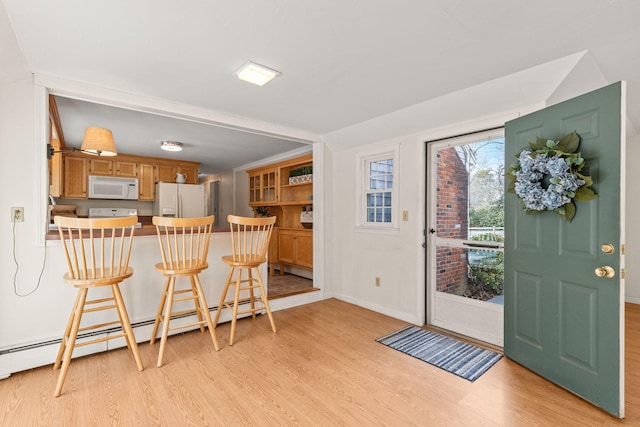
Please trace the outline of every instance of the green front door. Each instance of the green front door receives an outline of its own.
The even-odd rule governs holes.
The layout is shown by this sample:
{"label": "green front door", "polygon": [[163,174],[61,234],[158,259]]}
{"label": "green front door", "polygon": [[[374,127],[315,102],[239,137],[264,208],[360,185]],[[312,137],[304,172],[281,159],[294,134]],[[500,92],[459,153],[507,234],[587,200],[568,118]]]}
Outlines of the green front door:
{"label": "green front door", "polygon": [[[505,356],[617,416],[624,417],[624,282],[621,278],[624,251],[623,212],[620,208],[624,189],[624,174],[620,167],[624,161],[624,83],[620,82],[509,122],[506,126],[506,166],[514,163],[516,155],[539,137],[556,141],[575,130],[581,138],[579,150],[586,161],[581,173],[592,177],[597,199],[585,202],[575,202],[576,213],[571,223],[550,211],[530,215],[524,212],[516,195],[508,192],[505,201],[505,310]],[[595,270],[605,266],[611,267],[614,278],[598,277]]]}

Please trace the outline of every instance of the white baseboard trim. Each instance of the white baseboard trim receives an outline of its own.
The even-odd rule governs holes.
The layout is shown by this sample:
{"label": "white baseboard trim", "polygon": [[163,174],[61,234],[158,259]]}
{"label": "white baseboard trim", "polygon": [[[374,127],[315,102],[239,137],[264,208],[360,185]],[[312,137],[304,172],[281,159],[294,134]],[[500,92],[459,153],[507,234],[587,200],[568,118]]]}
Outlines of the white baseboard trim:
{"label": "white baseboard trim", "polygon": [[640,297],[625,296],[625,302],[630,303],[636,304],[640,304]]}
{"label": "white baseboard trim", "polygon": [[422,326],[421,321],[419,316],[413,315],[406,313],[388,309],[388,308],[366,301],[361,300],[350,296],[338,293],[334,293],[332,296],[337,299],[371,310],[397,319],[402,320],[414,325]]}

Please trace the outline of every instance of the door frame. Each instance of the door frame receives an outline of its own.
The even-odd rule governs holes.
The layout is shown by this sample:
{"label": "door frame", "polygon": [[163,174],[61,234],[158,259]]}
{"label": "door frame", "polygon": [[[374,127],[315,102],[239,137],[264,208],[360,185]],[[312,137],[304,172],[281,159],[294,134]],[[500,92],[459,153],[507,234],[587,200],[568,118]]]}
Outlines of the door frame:
{"label": "door frame", "polygon": [[[432,251],[430,245],[436,245],[436,238],[430,236],[429,230],[435,222],[432,213],[431,204],[435,202],[435,195],[430,194],[430,190],[435,184],[435,173],[431,151],[434,144],[443,143],[450,140],[454,146],[473,142],[482,137],[487,136],[492,132],[500,133],[504,137],[504,121],[499,124],[483,129],[451,135],[424,141],[425,153],[425,178],[424,207],[425,227],[423,232],[425,241],[423,245],[425,249],[424,255],[425,295],[425,324],[442,327],[441,323],[434,319],[436,312],[436,297],[435,284],[432,284],[435,255],[431,256]],[[500,326],[502,326],[502,306],[498,307],[484,306],[485,303],[466,298],[462,300],[458,297],[446,295],[442,295],[442,300],[449,304],[460,304],[467,307],[471,310],[488,310],[494,312],[500,312]],[[502,346],[503,338],[503,328],[499,327],[500,338],[494,334],[470,335],[477,332],[465,329],[452,329],[452,332],[463,334],[482,341],[488,342],[494,345]],[[503,120],[515,118],[512,114]]]}

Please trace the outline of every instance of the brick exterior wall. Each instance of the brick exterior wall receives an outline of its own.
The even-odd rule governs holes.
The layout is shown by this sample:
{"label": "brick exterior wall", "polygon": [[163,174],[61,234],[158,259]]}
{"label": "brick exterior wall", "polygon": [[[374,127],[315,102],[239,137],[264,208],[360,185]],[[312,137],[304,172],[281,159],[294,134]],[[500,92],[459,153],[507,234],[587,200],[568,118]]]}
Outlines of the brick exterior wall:
{"label": "brick exterior wall", "polygon": [[[468,200],[469,182],[467,170],[454,148],[446,148],[438,151],[437,158],[437,180],[436,185],[437,189],[436,228],[437,235],[441,237],[468,239]],[[436,249],[436,287],[437,291],[453,294],[461,294],[466,289],[467,281],[467,261],[465,249],[444,247]]]}

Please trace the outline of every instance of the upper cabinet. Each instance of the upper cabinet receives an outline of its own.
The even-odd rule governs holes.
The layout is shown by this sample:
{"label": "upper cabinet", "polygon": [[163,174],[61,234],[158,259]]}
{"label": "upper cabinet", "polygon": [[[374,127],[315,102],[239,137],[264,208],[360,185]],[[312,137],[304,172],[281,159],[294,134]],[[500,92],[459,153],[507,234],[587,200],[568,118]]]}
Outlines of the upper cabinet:
{"label": "upper cabinet", "polygon": [[137,165],[135,161],[113,160],[101,157],[89,158],[89,175],[113,176],[122,177],[137,177]]}
{"label": "upper cabinet", "polygon": [[278,180],[278,173],[277,168],[272,167],[249,170],[249,204],[253,206],[275,204],[279,201],[278,192],[278,188],[277,184]]}
{"label": "upper cabinet", "polygon": [[156,165],[156,182],[176,182],[177,166],[168,164],[164,164],[162,165]]}
{"label": "upper cabinet", "polygon": [[64,185],[63,198],[87,198],[88,194],[87,193],[88,180],[87,175],[87,159],[83,157],[69,156],[65,156],[64,161]]}
{"label": "upper cabinet", "polygon": [[[176,173],[182,173],[186,175],[186,183],[197,184],[199,163],[184,161],[174,161],[166,159],[119,154],[112,158],[92,156],[79,152],[63,153],[62,177],[64,177],[62,186],[63,190],[59,197],[73,199],[84,199],[88,198],[87,189],[88,175],[127,177],[139,178],[139,201],[155,201],[155,183],[160,182],[176,182]],[[54,168],[50,167],[50,182],[54,181],[51,177]]]}
{"label": "upper cabinet", "polygon": [[249,179],[249,205],[253,207],[276,205],[307,205],[312,204],[312,154],[307,155],[248,171]]}
{"label": "upper cabinet", "polygon": [[185,183],[190,184],[198,184],[198,168],[199,164],[195,163],[189,164],[184,164],[187,162],[176,162],[172,164],[168,163],[167,164],[157,163],[156,166],[156,182],[165,182],[176,183],[177,172],[186,175]]}
{"label": "upper cabinet", "polygon": [[137,163],[134,161],[123,161],[117,160],[114,161],[115,167],[115,176],[124,177],[138,177],[137,172]]}
{"label": "upper cabinet", "polygon": [[155,166],[152,164],[141,163],[138,165],[139,187],[139,201],[155,201]]}

